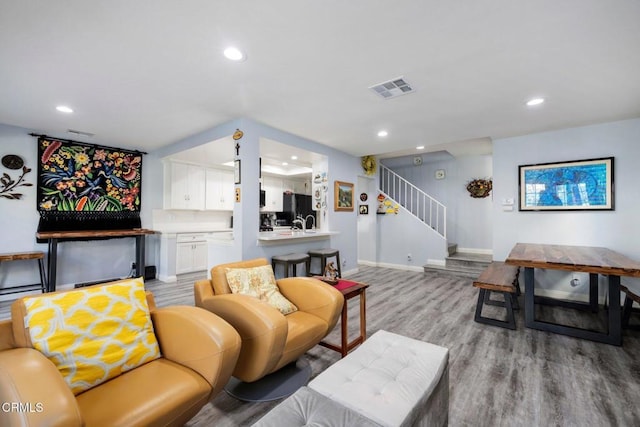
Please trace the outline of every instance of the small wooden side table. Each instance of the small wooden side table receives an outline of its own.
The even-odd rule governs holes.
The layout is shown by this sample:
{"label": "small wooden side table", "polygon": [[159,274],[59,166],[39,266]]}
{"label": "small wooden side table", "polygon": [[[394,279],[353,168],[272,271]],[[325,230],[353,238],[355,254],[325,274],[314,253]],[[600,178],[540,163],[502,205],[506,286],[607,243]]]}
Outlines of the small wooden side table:
{"label": "small wooden side table", "polygon": [[[354,348],[364,342],[366,338],[366,289],[370,286],[364,283],[339,279],[335,287],[342,292],[345,300],[341,315],[341,344],[340,346],[322,341],[318,344],[325,347],[338,352],[344,357]],[[348,300],[360,295],[360,335],[352,341],[348,343]],[[322,277],[315,277],[317,278],[322,280]]]}
{"label": "small wooden side table", "polygon": [[47,292],[48,288],[44,265],[44,253],[40,251],[35,251],[31,252],[7,253],[0,254],[0,262],[27,260],[37,260],[39,269],[40,279],[40,283],[24,285],[15,285],[5,288],[0,289],[0,295],[38,290],[40,290],[44,293]]}

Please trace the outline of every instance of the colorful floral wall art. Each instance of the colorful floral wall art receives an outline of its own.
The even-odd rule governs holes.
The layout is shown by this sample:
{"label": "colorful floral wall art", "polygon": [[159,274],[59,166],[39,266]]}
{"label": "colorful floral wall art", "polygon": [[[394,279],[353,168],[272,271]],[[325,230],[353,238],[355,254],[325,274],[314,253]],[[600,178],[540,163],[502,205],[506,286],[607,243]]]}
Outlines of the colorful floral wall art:
{"label": "colorful floral wall art", "polygon": [[38,211],[43,212],[139,212],[141,207],[141,178],[142,154],[138,152],[41,137],[38,141],[38,155],[40,160],[38,174]]}

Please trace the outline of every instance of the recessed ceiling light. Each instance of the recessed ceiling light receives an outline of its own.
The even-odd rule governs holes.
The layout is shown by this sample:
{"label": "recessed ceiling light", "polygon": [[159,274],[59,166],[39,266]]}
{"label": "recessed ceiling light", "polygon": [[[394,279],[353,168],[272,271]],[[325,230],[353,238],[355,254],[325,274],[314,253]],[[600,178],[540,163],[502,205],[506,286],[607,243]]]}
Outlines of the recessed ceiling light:
{"label": "recessed ceiling light", "polygon": [[422,145],[418,146],[415,148],[418,150],[422,150],[426,147]]}
{"label": "recessed ceiling light", "polygon": [[282,162],[282,166],[287,166],[288,164],[288,162]]}
{"label": "recessed ceiling light", "polygon": [[384,137],[388,136],[388,132],[385,130],[381,130],[376,134],[380,137]]}
{"label": "recessed ceiling light", "polygon": [[296,160],[299,158],[295,155],[292,155],[291,158],[292,160]]}
{"label": "recessed ceiling light", "polygon": [[533,98],[526,102],[526,105],[529,106],[536,106],[541,104],[545,102],[545,99],[543,98]]}
{"label": "recessed ceiling light", "polygon": [[70,107],[62,105],[58,106],[56,108],[57,111],[65,113],[73,113],[73,109],[70,108]]}
{"label": "recessed ceiling light", "polygon": [[225,57],[230,60],[235,61],[242,61],[246,59],[246,57],[244,53],[239,49],[235,47],[228,47],[223,52]]}

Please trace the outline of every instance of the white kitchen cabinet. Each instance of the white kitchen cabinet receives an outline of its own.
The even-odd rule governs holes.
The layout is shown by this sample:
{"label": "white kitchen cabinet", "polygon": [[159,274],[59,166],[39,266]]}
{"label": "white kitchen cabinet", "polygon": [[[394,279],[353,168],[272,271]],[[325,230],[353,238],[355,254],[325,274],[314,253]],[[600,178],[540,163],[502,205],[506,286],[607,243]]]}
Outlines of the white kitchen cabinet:
{"label": "white kitchen cabinet", "polygon": [[283,192],[291,192],[297,194],[302,194],[311,195],[311,184],[310,180],[298,179],[285,179],[283,182]]}
{"label": "white kitchen cabinet", "polygon": [[177,236],[176,259],[176,274],[188,273],[190,272],[203,271],[207,269],[208,255],[208,248],[205,235],[201,234],[180,234]]}
{"label": "white kitchen cabinet", "polygon": [[166,209],[182,209],[201,210],[205,208],[205,169],[200,166],[174,162],[171,162],[168,167],[168,173],[165,180],[169,187],[169,204],[165,203]]}
{"label": "white kitchen cabinet", "polygon": [[232,171],[217,169],[212,169],[208,168],[205,172],[206,178],[206,186],[205,209],[210,210],[233,210],[234,198],[234,177]]}
{"label": "white kitchen cabinet", "polygon": [[283,209],[283,197],[284,187],[283,180],[279,178],[267,176],[263,176],[263,185],[262,187],[265,191],[265,206],[260,210],[264,212],[281,212]]}

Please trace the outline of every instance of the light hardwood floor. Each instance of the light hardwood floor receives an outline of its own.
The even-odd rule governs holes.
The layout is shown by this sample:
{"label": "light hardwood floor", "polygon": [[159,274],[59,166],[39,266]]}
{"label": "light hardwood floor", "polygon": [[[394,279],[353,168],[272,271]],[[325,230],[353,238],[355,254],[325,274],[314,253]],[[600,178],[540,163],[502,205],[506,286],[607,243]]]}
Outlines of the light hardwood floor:
{"label": "light hardwood floor", "polygon": [[[360,271],[349,278],[371,284],[367,291],[367,330],[369,335],[382,329],[447,347],[450,352],[450,399],[449,426],[640,426],[640,408],[637,404],[640,393],[640,331],[625,330],[622,348],[524,328],[523,311],[517,312],[517,330],[513,331],[473,322],[477,291],[471,284],[472,280],[439,273],[421,273],[360,266]],[[221,392],[189,422],[187,426],[245,426],[250,425],[279,402],[253,403],[241,402]],[[178,304],[193,305],[193,282],[202,275],[181,276],[177,283],[167,284],[155,281],[146,284],[153,291],[159,306]],[[339,359],[339,354],[318,345],[305,355],[315,376]],[[550,319],[560,317],[573,323],[585,322],[581,315],[560,308],[542,310],[540,314]],[[358,322],[358,301],[354,298],[349,305],[350,331],[356,335]],[[0,303],[0,317],[6,318],[8,303]],[[329,338],[338,342],[339,325]],[[640,316],[634,314],[636,324]]]}

